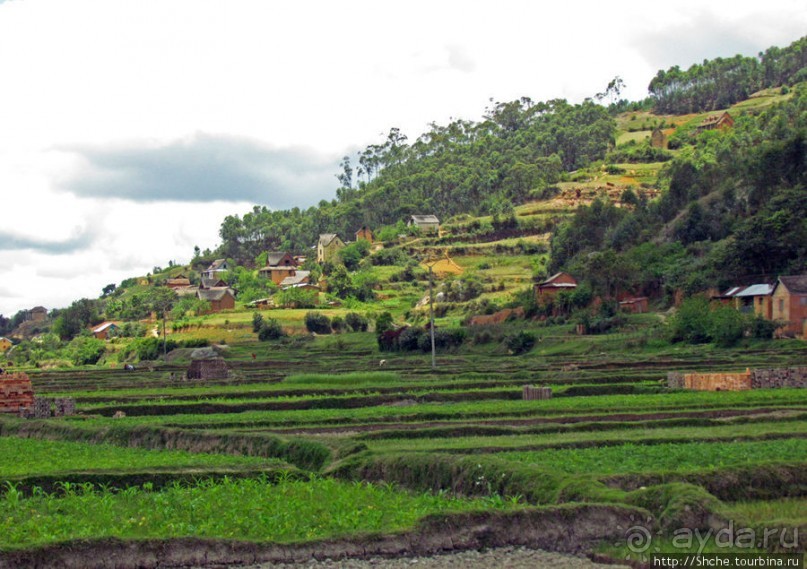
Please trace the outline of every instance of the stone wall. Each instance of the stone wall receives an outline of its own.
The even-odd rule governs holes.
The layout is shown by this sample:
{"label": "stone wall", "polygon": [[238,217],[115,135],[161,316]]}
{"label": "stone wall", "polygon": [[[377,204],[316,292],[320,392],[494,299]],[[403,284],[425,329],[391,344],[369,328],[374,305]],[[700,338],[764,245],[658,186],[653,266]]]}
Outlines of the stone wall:
{"label": "stone wall", "polygon": [[795,367],[791,368],[768,368],[749,370],[743,373],[709,373],[705,374],[693,373],[668,372],[667,381],[669,388],[717,391],[735,391],[753,389],[780,388],[807,388],[807,367]]}
{"label": "stone wall", "polygon": [[758,389],[761,388],[807,388],[807,367],[793,367],[791,368],[767,369],[755,369],[751,373],[752,388]]}

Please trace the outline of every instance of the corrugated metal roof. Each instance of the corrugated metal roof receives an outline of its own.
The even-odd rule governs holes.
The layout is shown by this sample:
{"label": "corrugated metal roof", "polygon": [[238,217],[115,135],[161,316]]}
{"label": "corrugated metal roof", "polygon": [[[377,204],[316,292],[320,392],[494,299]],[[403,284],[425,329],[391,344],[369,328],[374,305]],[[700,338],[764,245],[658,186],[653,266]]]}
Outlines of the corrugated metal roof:
{"label": "corrugated metal roof", "polygon": [[766,296],[772,294],[773,290],[773,285],[767,284],[755,284],[747,287],[743,290],[734,294],[734,296],[739,297]]}

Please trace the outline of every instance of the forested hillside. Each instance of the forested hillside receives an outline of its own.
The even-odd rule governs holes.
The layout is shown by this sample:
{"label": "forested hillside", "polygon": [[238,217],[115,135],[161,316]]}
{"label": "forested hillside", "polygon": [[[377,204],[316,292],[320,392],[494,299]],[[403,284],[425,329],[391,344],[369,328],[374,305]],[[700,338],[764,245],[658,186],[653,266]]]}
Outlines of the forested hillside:
{"label": "forested hillside", "polygon": [[718,58],[693,65],[684,72],[677,65],[667,70],[660,70],[649,86],[649,92],[653,100],[656,112],[663,113],[681,114],[722,109],[747,98],[753,93],[766,88],[793,84],[807,80],[807,37],[803,37],[785,48],[771,47],[757,57],[746,57],[739,55],[729,58]]}
{"label": "forested hillside", "polygon": [[757,115],[749,114],[739,117],[732,129],[706,131],[696,136],[662,170],[664,191],[659,199],[648,203],[637,199],[635,206],[621,208],[609,201],[598,201],[590,206],[581,207],[571,221],[562,225],[552,238],[552,270],[563,268],[581,274],[606,272],[617,286],[653,294],[663,287],[669,291],[680,288],[692,292],[757,280],[769,280],[780,274],[803,272],[807,266],[807,208],[805,136],[807,132],[807,90],[802,83],[790,99]]}
{"label": "forested hillside", "polygon": [[334,232],[349,236],[365,223],[377,229],[381,226],[392,225],[411,214],[436,214],[442,218],[461,213],[481,215],[507,212],[516,204],[541,197],[543,190],[560,179],[562,173],[585,167],[595,160],[602,159],[613,142],[615,131],[614,119],[605,108],[592,102],[575,105],[559,100],[539,103],[524,98],[508,103],[497,103],[487,110],[483,122],[457,120],[445,126],[435,125],[411,144],[397,129],[392,129],[383,144],[370,146],[361,153],[355,168],[346,156],[338,177],[341,187],[336,191],[337,199],[306,210],[271,211],[260,206],[241,217],[229,215],[221,226],[222,254],[248,263],[262,251],[275,249],[304,251],[314,243],[319,233]]}

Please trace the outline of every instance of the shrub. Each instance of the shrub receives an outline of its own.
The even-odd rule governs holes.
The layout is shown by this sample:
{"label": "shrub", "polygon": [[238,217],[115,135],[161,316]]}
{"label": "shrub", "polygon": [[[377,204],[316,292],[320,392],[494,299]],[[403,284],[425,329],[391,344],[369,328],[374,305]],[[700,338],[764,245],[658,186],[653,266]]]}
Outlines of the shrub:
{"label": "shrub", "polygon": [[376,317],[375,322],[375,329],[376,333],[380,334],[391,329],[393,325],[393,319],[392,315],[388,312],[384,312]]}
{"label": "shrub", "polygon": [[273,340],[279,339],[286,336],[278,320],[270,318],[262,322],[258,334],[258,339],[262,341]]}
{"label": "shrub", "polygon": [[337,333],[341,332],[345,330],[346,324],[345,326],[345,321],[342,317],[338,316],[334,316],[331,321],[331,327],[333,332]]}
{"label": "shrub", "polygon": [[362,315],[355,312],[351,312],[345,315],[345,321],[347,325],[352,331],[357,332],[363,332],[367,331],[368,327],[368,319]]}
{"label": "shrub", "polygon": [[757,316],[751,320],[749,326],[749,330],[752,337],[758,339],[770,339],[772,338],[777,327],[777,323],[763,318],[761,316]]}
{"label": "shrub", "polygon": [[709,320],[709,332],[712,339],[716,344],[722,347],[730,347],[737,343],[743,336],[745,328],[745,322],[743,316],[731,306],[721,306],[711,312]]}
{"label": "shrub", "polygon": [[257,312],[254,312],[252,318],[252,329],[254,333],[259,333],[262,327],[263,323],[263,318],[261,314]]}
{"label": "shrub", "polygon": [[525,331],[521,331],[515,334],[509,335],[505,338],[505,344],[510,352],[514,355],[517,355],[525,353],[531,350],[535,346],[536,338],[533,333]]}
{"label": "shrub", "polygon": [[309,332],[320,334],[327,334],[331,333],[331,321],[326,315],[315,312],[307,312],[304,318],[304,321],[306,328]]}

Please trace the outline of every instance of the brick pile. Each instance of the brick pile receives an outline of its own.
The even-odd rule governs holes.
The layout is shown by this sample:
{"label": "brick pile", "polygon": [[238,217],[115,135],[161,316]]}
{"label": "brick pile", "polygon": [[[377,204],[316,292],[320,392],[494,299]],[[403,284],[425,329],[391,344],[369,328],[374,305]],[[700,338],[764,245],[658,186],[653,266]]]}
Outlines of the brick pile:
{"label": "brick pile", "polygon": [[34,396],[31,382],[26,373],[5,373],[0,375],[0,413],[4,412],[9,413],[19,413],[21,409],[30,408],[34,403]]}
{"label": "brick pile", "polygon": [[750,369],[743,373],[710,373],[704,374],[696,373],[684,374],[684,384],[687,389],[710,391],[735,391],[750,390],[752,387]]}
{"label": "brick pile", "polygon": [[523,393],[522,400],[543,400],[552,398],[552,393],[551,388],[547,387],[536,387],[527,385],[523,385]]}
{"label": "brick pile", "polygon": [[56,398],[54,401],[54,416],[58,417],[61,416],[70,416],[76,414],[76,406],[74,398]]}

